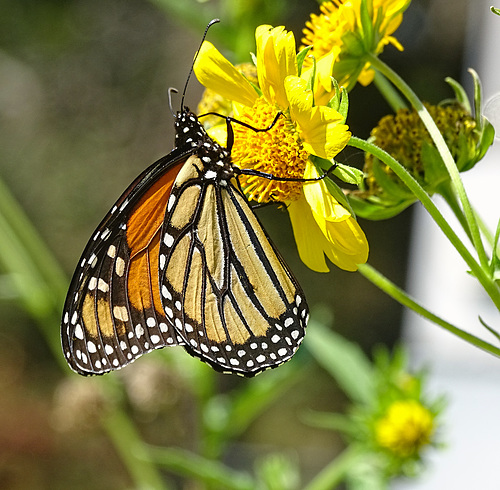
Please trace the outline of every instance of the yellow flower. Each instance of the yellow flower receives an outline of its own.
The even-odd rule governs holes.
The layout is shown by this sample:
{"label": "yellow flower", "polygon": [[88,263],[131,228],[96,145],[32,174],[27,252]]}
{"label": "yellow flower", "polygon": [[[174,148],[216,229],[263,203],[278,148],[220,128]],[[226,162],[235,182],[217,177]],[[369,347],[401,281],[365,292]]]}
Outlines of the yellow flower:
{"label": "yellow flower", "polygon": [[[331,75],[333,55],[322,60],[316,67],[303,70],[299,77],[294,35],[283,28],[263,25],[256,29],[256,57],[258,88],[253,85],[208,41],[203,44],[194,65],[195,74],[203,85],[233,102],[233,111],[238,120],[254,128],[267,128],[274,121],[278,112],[282,113],[271,130],[257,133],[239,124],[234,124],[233,162],[242,169],[253,169],[283,178],[300,179],[318,175],[308,156],[313,155],[330,160],[349,142],[350,134],[342,116],[326,104],[334,95]],[[338,266],[347,270],[356,270],[356,264],[366,262],[368,251],[366,238],[354,219],[329,193],[324,182],[309,183],[271,180],[256,176],[243,176],[239,180],[247,195],[258,202],[277,201],[285,203],[289,211],[300,255],[305,264],[316,271],[327,272],[324,253]],[[321,241],[309,242],[309,236],[321,236]]]}
{"label": "yellow flower", "polygon": [[395,455],[402,458],[417,456],[422,447],[430,443],[431,437],[434,431],[434,426],[433,415],[428,409],[418,402],[414,400],[399,400],[392,403],[389,407],[384,417],[378,420],[375,426],[375,437],[378,444]]}
{"label": "yellow flower", "polygon": [[[312,46],[310,52],[317,60],[328,54],[333,50],[337,50],[336,62],[333,74],[340,84],[352,89],[357,79],[362,85],[368,85],[373,79],[374,73],[369,64],[364,59],[364,55],[368,53],[379,55],[387,44],[393,44],[399,51],[403,49],[401,45],[392,35],[399,26],[402,20],[402,14],[409,4],[411,0],[334,0],[322,3],[320,7],[321,15],[312,14],[303,31],[304,35],[302,41],[305,46]],[[368,14],[369,24],[363,23],[364,11]]]}

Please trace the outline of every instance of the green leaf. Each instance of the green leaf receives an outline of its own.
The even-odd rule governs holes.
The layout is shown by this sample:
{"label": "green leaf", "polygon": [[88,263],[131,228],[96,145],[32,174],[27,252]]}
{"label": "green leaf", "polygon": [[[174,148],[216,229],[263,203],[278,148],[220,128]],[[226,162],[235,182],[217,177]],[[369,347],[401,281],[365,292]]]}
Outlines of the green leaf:
{"label": "green leaf", "polygon": [[311,50],[313,46],[309,45],[302,49],[297,55],[298,76],[300,76],[302,72],[303,65],[305,58],[310,50]]}
{"label": "green leaf", "polygon": [[424,178],[427,184],[433,188],[435,188],[442,182],[449,180],[449,175],[437,148],[432,144],[423,139],[422,144],[422,152],[421,157],[424,167]]}
{"label": "green leaf", "polygon": [[334,82],[336,93],[339,93],[340,101],[337,111],[342,115],[344,124],[347,119],[349,103],[348,94],[347,90],[343,90],[341,91],[336,80],[334,78]]}
{"label": "green leaf", "polygon": [[287,455],[274,453],[258,460],[255,471],[260,485],[255,487],[267,490],[293,490],[300,487],[300,478],[298,461],[290,459]]}
{"label": "green leaf", "polygon": [[470,102],[466,92],[459,82],[450,77],[446,77],[445,80],[455,92],[456,100],[470,113],[472,113]]}
{"label": "green leaf", "polygon": [[[350,211],[353,216],[355,215],[346,196],[342,189],[330,178],[326,177],[324,180],[326,186],[331,195],[343,206]],[[318,157],[314,156],[310,156],[311,160],[319,172],[327,172],[331,169],[332,165],[332,161]]]}
{"label": "green leaf", "polygon": [[[372,20],[372,16],[373,12],[371,14],[369,11],[366,0],[362,0],[360,7],[360,17],[363,34],[363,43],[367,52],[371,52],[374,47],[374,32]],[[370,2],[372,7],[373,8],[372,2]]]}
{"label": "green leaf", "polygon": [[345,208],[354,216],[356,216],[344,192],[334,181],[329,178],[325,178],[325,183],[328,190],[333,197]]}
{"label": "green leaf", "polygon": [[500,252],[499,248],[500,232],[500,219],[499,221],[496,230],[492,251],[492,258],[490,262],[490,267],[491,275],[496,282],[500,281]]}
{"label": "green leaf", "polygon": [[208,459],[186,450],[176,448],[156,447],[150,446],[148,451],[150,460],[178,475],[192,478],[205,483],[213,488],[228,490],[251,490],[256,488],[255,482],[247,473],[234,470],[217,461]]}
{"label": "green leaf", "polygon": [[327,106],[339,112],[340,105],[341,99],[341,91],[337,81],[334,77],[330,77],[334,87],[333,93],[334,91],[334,94],[330,100],[328,101]]}
{"label": "green leaf", "polygon": [[349,201],[354,212],[359,217],[375,221],[383,220],[391,218],[399,214],[416,201],[416,198],[401,201],[390,204],[369,200],[360,199],[355,195],[349,195]]}
{"label": "green leaf", "polygon": [[308,425],[315,428],[324,429],[341,432],[341,433],[354,436],[359,430],[358,426],[352,419],[352,418],[346,415],[332,412],[320,412],[309,410],[300,417]]}
{"label": "green leaf", "polygon": [[374,401],[375,390],[372,365],[358,345],[345,339],[328,328],[318,320],[322,315],[325,320],[328,312],[317,309],[311,316],[307,334],[304,345],[323,368],[331,375],[346,394],[354,401],[370,404]]}
{"label": "green leaf", "polygon": [[474,160],[472,160],[470,164],[465,167],[462,171],[468,170],[473,167],[476,163],[482,159],[490,147],[493,143],[495,136],[495,129],[491,123],[484,117],[482,119],[482,125],[481,136],[476,148],[477,154]]}
{"label": "green leaf", "polygon": [[346,183],[355,185],[359,187],[363,183],[364,174],[362,170],[346,165],[337,162],[337,167],[332,173],[341,180]]}
{"label": "green leaf", "polygon": [[[384,169],[386,164],[382,164],[378,158],[374,158],[372,168],[373,175],[377,183],[390,198],[397,201],[400,200],[406,200],[411,199],[414,197],[410,190],[399,179],[395,180],[388,175]],[[405,169],[408,174],[409,172]]]}
{"label": "green leaf", "polygon": [[495,336],[498,341],[500,341],[500,333],[498,332],[487,324],[481,317],[482,316],[478,316],[478,318],[480,322],[491,334]]}
{"label": "green leaf", "polygon": [[474,102],[475,114],[474,118],[478,124],[481,124],[482,118],[481,112],[482,106],[482,94],[481,83],[478,75],[476,71],[471,68],[469,68],[468,72],[472,75],[474,84]]}
{"label": "green leaf", "polygon": [[333,77],[330,77],[334,87],[334,95],[327,104],[327,106],[337,111],[343,118],[342,123],[345,124],[347,117],[349,104],[348,93],[345,89],[340,87],[337,80]]}

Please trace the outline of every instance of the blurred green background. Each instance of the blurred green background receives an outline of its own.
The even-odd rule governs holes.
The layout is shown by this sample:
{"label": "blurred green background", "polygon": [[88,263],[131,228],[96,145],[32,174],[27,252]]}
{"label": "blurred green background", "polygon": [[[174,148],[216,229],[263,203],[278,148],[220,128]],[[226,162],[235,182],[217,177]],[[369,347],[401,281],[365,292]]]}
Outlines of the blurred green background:
{"label": "blurred green background", "polygon": [[[210,40],[227,43],[227,32],[236,37],[233,57],[226,44],[225,55],[234,58],[253,48],[253,31],[260,22],[287,26],[300,40],[302,27],[310,12],[318,12],[316,1],[278,1],[264,9],[258,1],[233,0],[231,9],[224,1],[184,2],[186,9],[169,10],[169,1],[111,0],[0,0],[0,177],[15,196],[69,277],[90,234],[121,192],[147,165],[172,150],[173,126],[168,104],[167,87],[182,89],[205,25],[215,15],[223,21],[209,32]],[[77,378],[88,386],[100,386],[98,379],[82,379],[62,371],[35,321],[21,306],[4,273],[0,277],[0,489],[132,488],[131,478],[102,428],[92,420],[106,410],[106,392],[100,396],[82,386],[67,388],[68,379]],[[316,473],[341,450],[342,442],[329,433],[303,426],[299,415],[308,409],[339,410],[346,402],[328,375],[312,361],[306,349],[302,349],[292,362],[298,377],[292,388],[285,390],[242,434],[237,444],[225,453],[225,462],[236,468],[245,468],[249,462],[270,451],[282,451],[294,457],[305,478]],[[401,308],[358,275],[334,269],[324,276],[307,269],[298,259],[286,213],[267,207],[257,212],[272,238],[301,282],[311,307],[324,304],[334,313],[334,330],[359,343],[368,353],[376,343],[391,345],[398,339]],[[396,35],[406,49],[402,54],[389,47],[382,57],[405,78],[424,101],[436,102],[451,95],[443,77],[460,79],[467,1],[413,0]],[[187,372],[179,376],[150,367],[148,359],[167,354],[154,352],[117,375],[129,388],[126,408],[147,442],[197,450],[197,410]],[[411,213],[410,209],[397,218],[379,223],[361,222],[371,245],[370,263],[400,285],[404,286]],[[356,136],[366,138],[378,119],[390,111],[374,87],[357,87],[351,93],[348,123]],[[254,382],[215,374],[212,379],[218,394]],[[187,93],[187,104],[195,108],[203,89],[193,77]],[[338,157],[339,161],[362,166],[362,155],[347,151]],[[183,369],[210,369],[190,359],[181,363]],[[152,384],[142,398],[140,391],[145,379]],[[198,488],[178,481],[178,488]],[[52,325],[55,338],[59,335],[59,324]],[[251,7],[252,16],[237,13]],[[278,371],[264,373],[261,377],[277,375]]]}

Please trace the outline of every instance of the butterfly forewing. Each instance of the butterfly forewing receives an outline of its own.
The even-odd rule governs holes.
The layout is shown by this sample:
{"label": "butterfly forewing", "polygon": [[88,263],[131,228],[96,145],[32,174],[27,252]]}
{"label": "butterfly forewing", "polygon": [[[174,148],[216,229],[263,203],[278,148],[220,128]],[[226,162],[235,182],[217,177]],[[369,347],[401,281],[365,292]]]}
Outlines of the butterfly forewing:
{"label": "butterfly forewing", "polygon": [[164,312],[159,293],[158,258],[161,233],[166,205],[172,184],[185,160],[183,156],[169,160],[161,159],[142,174],[120,198],[97,229],[85,250],[73,278],[64,308],[61,334],[64,353],[71,367],[80,374],[101,374],[124,366],[143,354],[156,348],[182,343]]}
{"label": "butterfly forewing", "polygon": [[308,315],[307,307],[302,290],[270,241],[246,200],[228,180],[221,179],[215,162],[207,155],[204,161],[193,155],[179,174],[172,189],[160,251],[160,279],[163,303],[168,316],[172,319],[180,337],[184,340],[186,350],[221,371],[253,376],[266,369],[278,366],[292,357],[303,338]]}

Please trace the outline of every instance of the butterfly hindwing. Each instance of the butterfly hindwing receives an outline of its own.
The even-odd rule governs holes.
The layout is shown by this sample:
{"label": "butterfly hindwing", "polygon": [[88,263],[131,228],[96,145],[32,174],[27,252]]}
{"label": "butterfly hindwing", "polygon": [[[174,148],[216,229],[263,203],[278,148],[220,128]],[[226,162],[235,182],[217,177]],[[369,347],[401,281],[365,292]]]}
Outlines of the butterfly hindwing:
{"label": "butterfly hindwing", "polygon": [[205,163],[193,154],[179,174],[172,190],[160,250],[160,265],[162,298],[165,309],[189,353],[207,362],[220,371],[252,376],[262,371],[279,365],[292,357],[303,338],[308,315],[307,305],[302,290],[270,241],[246,200],[229,180],[218,180],[207,156]]}

